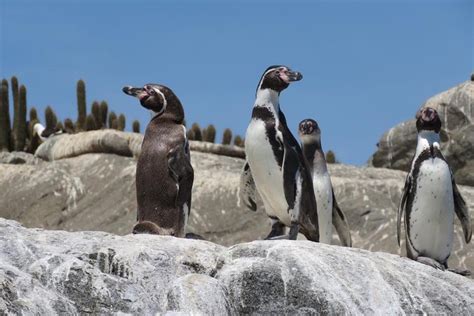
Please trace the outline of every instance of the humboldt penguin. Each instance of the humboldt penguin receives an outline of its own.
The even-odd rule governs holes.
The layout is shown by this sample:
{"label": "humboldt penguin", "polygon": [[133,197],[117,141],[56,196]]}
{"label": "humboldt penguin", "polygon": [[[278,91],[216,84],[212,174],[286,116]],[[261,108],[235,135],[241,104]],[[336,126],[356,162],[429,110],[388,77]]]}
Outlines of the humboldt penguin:
{"label": "humboldt penguin", "polygon": [[185,228],[191,207],[191,194],[194,176],[194,172],[190,162],[190,155],[189,146],[186,136],[186,130],[183,124],[184,118],[184,111],[180,101],[170,88],[157,84],[146,84],[143,88],[124,87],[122,92],[139,99],[141,105],[152,112],[152,117],[146,129],[140,155],[138,159],[136,173],[136,188],[138,209],[137,214],[138,222],[132,231],[136,233],[147,233],[185,237]]}
{"label": "humboldt penguin", "polygon": [[[280,107],[279,99],[280,93],[288,87],[291,83],[302,79],[301,73],[293,71],[285,66],[271,66],[265,70],[258,84],[251,120],[246,132],[245,145],[246,160],[241,177],[240,197],[244,204],[252,210],[256,210],[255,195],[257,190],[262,199],[265,209],[272,223],[272,229],[266,239],[276,239],[287,238],[293,240],[297,239],[298,232],[303,233],[308,240],[319,241],[318,218],[316,202],[313,190],[310,171],[302,152],[301,148],[287,125],[286,119]],[[284,235],[286,226],[290,228],[288,235]]]}
{"label": "humboldt penguin", "polygon": [[[405,211],[405,230],[407,257],[441,270],[448,269],[447,261],[452,250],[454,229],[454,213],[459,219],[463,228],[465,242],[469,243],[472,236],[472,230],[469,212],[466,204],[459,191],[450,168],[440,149],[440,139],[441,121],[436,110],[429,107],[424,107],[416,114],[416,125],[418,136],[416,151],[411,165],[411,169],[407,176],[398,211],[397,226],[397,237],[400,246],[401,219]],[[468,270],[454,269],[449,270],[464,275],[470,274]]]}
{"label": "humboldt penguin", "polygon": [[317,122],[312,119],[306,119],[301,121],[298,128],[300,139],[302,143],[302,151],[310,167],[314,191],[318,209],[318,214],[320,238],[321,243],[331,244],[332,238],[332,225],[335,227],[342,245],[351,247],[352,245],[350,230],[345,216],[338,204],[335,197],[333,188],[328,170],[324,152],[321,143],[321,132]]}

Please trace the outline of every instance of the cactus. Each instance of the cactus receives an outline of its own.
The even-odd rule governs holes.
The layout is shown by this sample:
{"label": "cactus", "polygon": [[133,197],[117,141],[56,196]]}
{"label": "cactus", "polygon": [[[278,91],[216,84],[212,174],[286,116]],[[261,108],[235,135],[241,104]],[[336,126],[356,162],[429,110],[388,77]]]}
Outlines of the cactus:
{"label": "cactus", "polygon": [[8,81],[4,79],[2,82],[0,92],[0,151],[11,151],[11,134],[10,117],[9,110]]}
{"label": "cactus", "polygon": [[222,144],[226,145],[230,145],[232,140],[232,131],[230,129],[226,128],[224,131],[223,135]]}
{"label": "cactus", "polygon": [[108,105],[106,101],[102,101],[100,104],[100,110],[101,124],[102,128],[106,128],[107,126],[108,109]]}
{"label": "cactus", "polygon": [[112,122],[117,120],[117,118],[116,114],[112,111],[111,111],[108,118],[108,126],[109,128],[113,128],[112,125],[113,125]]}
{"label": "cactus", "polygon": [[95,120],[93,116],[90,113],[86,118],[86,131],[90,131],[98,129],[97,128],[95,124]]}
{"label": "cactus", "polygon": [[118,121],[117,117],[115,117],[111,120],[111,124],[110,128],[113,129],[118,130]]}
{"label": "cactus", "polygon": [[102,121],[101,117],[100,106],[99,102],[95,101],[92,104],[91,109],[91,113],[95,121],[95,125],[97,129],[100,129],[102,126]]}
{"label": "cactus", "polygon": [[202,132],[199,125],[197,123],[193,123],[191,129],[194,133],[194,140],[198,141],[202,141]]}
{"label": "cactus", "polygon": [[15,109],[14,124],[15,127],[13,131],[14,149],[16,151],[22,151],[25,149],[26,141],[27,130],[26,117],[27,108],[26,101],[27,103],[26,96],[26,88],[23,84],[19,90],[19,98],[18,102],[17,109]]}
{"label": "cactus", "polygon": [[70,118],[66,118],[64,121],[64,130],[65,132],[70,134],[74,133],[74,126],[73,122]]}
{"label": "cactus", "polygon": [[45,110],[45,115],[46,129],[50,130],[54,130],[56,127],[58,123],[57,117],[53,110],[50,106],[47,106]]}
{"label": "cactus", "polygon": [[243,140],[240,135],[236,135],[238,136],[235,136],[234,141],[234,145],[240,147],[244,147],[244,143]]}
{"label": "cactus", "polygon": [[132,125],[132,129],[134,133],[140,133],[140,124],[138,120],[134,120]]}
{"label": "cactus", "polygon": [[39,123],[39,121],[37,111],[35,107],[31,107],[31,108],[29,112],[29,121],[38,120]]}
{"label": "cactus", "polygon": [[210,124],[206,129],[205,137],[203,137],[204,141],[212,143],[215,143],[216,135],[216,130],[214,126],[214,125]]}
{"label": "cactus", "polygon": [[86,127],[86,119],[87,115],[86,102],[86,95],[85,84],[83,80],[82,79],[77,82],[77,84],[76,91],[77,95],[78,117],[76,126],[78,130],[84,130]]}
{"label": "cactus", "polygon": [[124,115],[122,114],[120,114],[118,118],[117,125],[117,129],[121,131],[124,131],[126,126],[126,119]]}
{"label": "cactus", "polygon": [[336,157],[334,152],[332,150],[328,150],[330,151],[327,151],[326,156],[326,162],[330,164],[338,163],[337,162]]}

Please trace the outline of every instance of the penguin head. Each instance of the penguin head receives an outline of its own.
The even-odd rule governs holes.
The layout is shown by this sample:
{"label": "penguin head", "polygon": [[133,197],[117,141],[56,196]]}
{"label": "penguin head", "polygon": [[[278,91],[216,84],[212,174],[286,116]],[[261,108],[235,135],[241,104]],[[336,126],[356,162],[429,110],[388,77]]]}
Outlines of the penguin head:
{"label": "penguin head", "polygon": [[33,127],[33,135],[37,135],[41,136],[42,132],[46,129],[45,128],[42,124],[38,122],[39,123],[35,123]]}
{"label": "penguin head", "polygon": [[175,97],[173,92],[168,88],[164,86],[156,84],[146,84],[141,88],[137,88],[129,86],[124,87],[122,90],[125,94],[138,98],[142,106],[154,112],[156,116],[159,116],[165,112],[171,97]]}
{"label": "penguin head", "polygon": [[275,65],[267,68],[264,72],[260,80],[257,90],[270,89],[280,92],[287,88],[291,82],[297,81],[301,80],[303,76],[300,72],[293,71],[288,67],[281,65]]}
{"label": "penguin head", "polygon": [[418,132],[425,130],[426,131],[433,131],[437,133],[439,133],[440,132],[442,123],[436,110],[430,107],[425,107],[421,109],[420,109],[416,116],[416,125]]}
{"label": "penguin head", "polygon": [[305,119],[299,123],[299,127],[298,130],[300,138],[301,139],[303,143],[320,143],[321,133],[318,123],[315,120],[311,119]]}

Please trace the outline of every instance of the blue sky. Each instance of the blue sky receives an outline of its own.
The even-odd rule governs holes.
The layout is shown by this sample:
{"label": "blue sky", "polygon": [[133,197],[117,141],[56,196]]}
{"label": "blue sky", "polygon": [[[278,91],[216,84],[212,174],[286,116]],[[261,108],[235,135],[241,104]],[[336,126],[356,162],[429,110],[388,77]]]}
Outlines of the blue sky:
{"label": "blue sky", "polygon": [[107,100],[115,113],[126,113],[128,130],[133,119],[139,119],[144,127],[150,116],[135,100],[120,92],[123,85],[141,85],[148,82],[165,84],[174,90],[184,105],[188,123],[197,122],[202,126],[213,123],[220,134],[227,126],[237,134],[244,134],[249,121],[256,87],[261,74],[269,64],[284,64],[304,73],[303,81],[294,84],[282,94],[281,105],[294,132],[299,121],[307,117],[315,118],[321,125],[324,149],[334,149],[340,162],[360,165],[366,162],[383,132],[397,123],[412,117],[424,100],[433,95],[468,79],[474,68],[474,1],[287,1],[80,1],[0,0],[0,76],[9,78],[15,74],[28,90],[28,104],[42,110],[51,104],[60,118],[77,117],[75,86],[80,77],[86,81],[88,105],[95,100]]}

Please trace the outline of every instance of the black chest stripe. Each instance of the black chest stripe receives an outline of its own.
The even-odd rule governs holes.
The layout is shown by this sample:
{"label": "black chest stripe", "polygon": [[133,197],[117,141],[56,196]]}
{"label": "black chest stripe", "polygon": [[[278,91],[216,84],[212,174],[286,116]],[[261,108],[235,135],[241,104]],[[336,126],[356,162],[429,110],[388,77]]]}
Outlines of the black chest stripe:
{"label": "black chest stripe", "polygon": [[272,112],[268,108],[264,107],[254,107],[252,114],[252,118],[258,119],[263,121],[265,125],[266,133],[267,138],[270,144],[276,161],[281,170],[282,167],[284,153],[283,149],[283,145],[278,141],[276,133],[276,121],[274,116]]}

